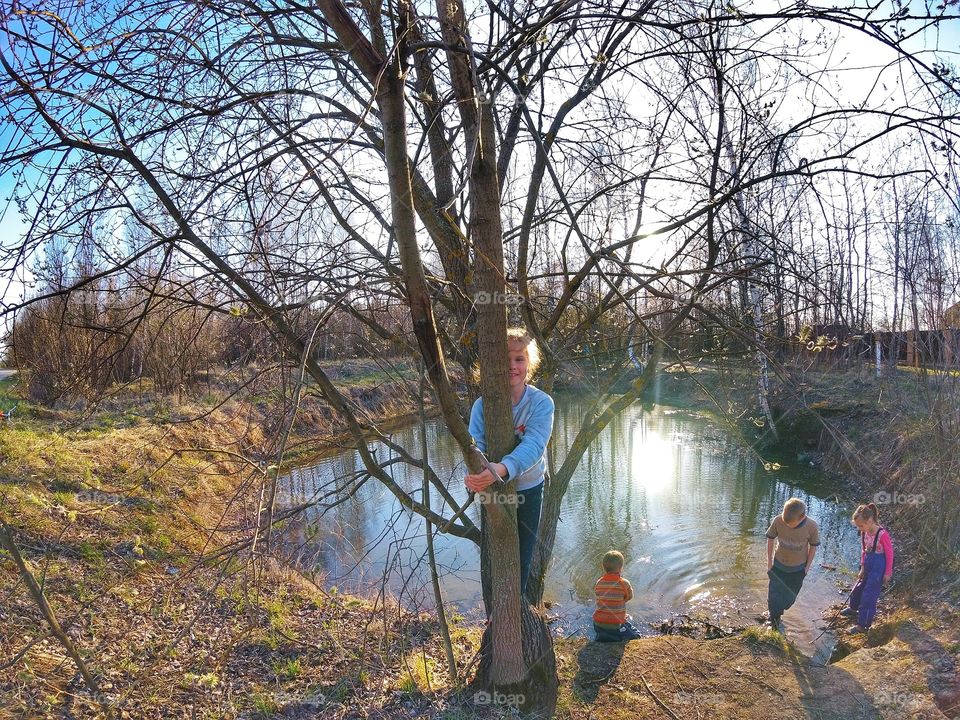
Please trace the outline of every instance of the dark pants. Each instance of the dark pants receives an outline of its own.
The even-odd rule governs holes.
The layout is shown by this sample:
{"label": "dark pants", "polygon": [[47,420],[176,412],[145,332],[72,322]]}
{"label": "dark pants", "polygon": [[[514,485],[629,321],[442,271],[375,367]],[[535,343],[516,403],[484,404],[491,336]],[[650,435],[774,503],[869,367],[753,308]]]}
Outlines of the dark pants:
{"label": "dark pants", "polygon": [[877,602],[881,592],[883,579],[886,568],[885,553],[868,552],[865,557],[863,566],[864,577],[857,581],[851,593],[850,600],[850,608],[858,612],[857,624],[863,628],[869,628],[875,619],[877,610]]}
{"label": "dark pants", "polygon": [[[518,491],[518,498],[517,512],[519,547],[521,582],[521,595],[525,594],[533,554],[536,544],[541,514],[543,483],[535,487],[527,490]],[[521,502],[519,497],[524,498]]]}
{"label": "dark pants", "polygon": [[638,639],[642,637],[640,630],[628,620],[620,626],[618,630],[611,630],[594,624],[597,642],[621,642],[633,639]]}
{"label": "dark pants", "polygon": [[768,593],[768,608],[771,620],[779,620],[783,613],[793,605],[802,586],[806,573],[802,570],[791,572],[780,569],[776,565],[768,571],[769,580]]}

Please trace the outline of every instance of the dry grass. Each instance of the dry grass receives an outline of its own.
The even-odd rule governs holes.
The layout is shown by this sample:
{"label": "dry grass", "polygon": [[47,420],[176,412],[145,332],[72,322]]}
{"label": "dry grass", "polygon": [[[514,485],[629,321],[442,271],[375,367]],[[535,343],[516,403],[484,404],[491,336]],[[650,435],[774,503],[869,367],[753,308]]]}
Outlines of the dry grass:
{"label": "dry grass", "polygon": [[[68,412],[25,414],[12,425],[0,426],[0,492],[3,510],[56,612],[100,678],[105,691],[130,718],[183,717],[219,718],[294,717],[476,720],[513,716],[511,708],[478,703],[472,692],[451,687],[432,619],[326,592],[294,572],[241,555],[198,564],[200,556],[243,536],[239,529],[253,508],[248,493],[237,494],[248,467],[233,454],[265,447],[264,411],[237,403],[214,410],[205,402],[181,406],[168,403],[164,414],[132,414],[124,404],[79,420]],[[852,718],[879,708],[852,670],[809,667],[778,634],[751,629],[742,636],[707,642],[678,637],[653,638],[621,645],[602,645],[579,639],[556,643],[561,684],[557,718],[660,718],[667,706],[680,717],[766,717],[775,705],[780,717]],[[937,455],[952,447],[950,408],[943,403],[937,421],[923,409],[938,406],[911,386],[874,386],[862,378],[808,377],[804,403],[841,428],[867,463],[913,468],[912,482],[928,477],[925,462],[942,469],[955,460]],[[60,646],[45,634],[43,623],[5,554],[0,555],[0,658],[24,656],[0,672],[0,716],[93,718],[99,715]],[[454,627],[455,650],[461,665],[471,658],[479,642],[478,629]],[[880,625],[868,640],[893,642],[902,625]],[[385,393],[390,414],[405,406],[402,388]],[[356,386],[357,399],[376,404],[375,385]],[[923,633],[935,612],[927,610],[912,622]],[[960,638],[944,635],[943,645],[956,656]],[[839,451],[828,462],[847,462]],[[889,442],[895,432],[903,444]]]}
{"label": "dry grass", "polygon": [[[94,414],[33,409],[0,428],[0,494],[4,516],[55,612],[98,677],[103,692],[129,717],[252,717],[272,711],[308,712],[322,700],[325,716],[362,717],[382,706],[392,718],[405,703],[417,708],[435,705],[447,690],[440,671],[431,672],[430,687],[396,688],[414,647],[425,668],[443,668],[443,655],[433,627],[424,617],[324,592],[306,579],[245,554],[219,555],[217,549],[249,536],[241,529],[254,514],[253,502],[262,473],[243,459],[264,451],[269,439],[262,429],[268,413],[236,401],[218,409],[189,404],[170,406],[162,417],[149,413],[127,416],[123,402]],[[0,673],[0,716],[97,718],[99,712],[60,645],[50,637],[9,556],[0,552],[0,659],[20,657]],[[454,634],[461,663],[473,654],[478,634],[462,628]],[[396,390],[384,393],[386,414],[395,414],[399,396]],[[367,399],[376,408],[377,395]]]}

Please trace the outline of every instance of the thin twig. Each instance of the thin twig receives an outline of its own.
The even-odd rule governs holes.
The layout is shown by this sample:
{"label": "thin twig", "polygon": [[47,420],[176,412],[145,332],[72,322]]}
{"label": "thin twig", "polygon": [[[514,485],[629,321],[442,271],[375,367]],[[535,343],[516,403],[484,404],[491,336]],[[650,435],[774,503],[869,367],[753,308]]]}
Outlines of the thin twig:
{"label": "thin twig", "polygon": [[75,663],[85,683],[90,690],[93,697],[109,720],[115,718],[108,702],[101,692],[95,678],[86,665],[72,641],[62,628],[39,585],[23,559],[18,547],[14,541],[8,525],[0,521],[0,544],[9,552],[21,575],[30,593],[42,612],[54,636],[59,640]]}
{"label": "thin twig", "polygon": [[673,720],[681,720],[678,716],[661,700],[651,688],[643,674],[641,672],[640,677],[647,691],[651,696],[659,707],[665,711]]}

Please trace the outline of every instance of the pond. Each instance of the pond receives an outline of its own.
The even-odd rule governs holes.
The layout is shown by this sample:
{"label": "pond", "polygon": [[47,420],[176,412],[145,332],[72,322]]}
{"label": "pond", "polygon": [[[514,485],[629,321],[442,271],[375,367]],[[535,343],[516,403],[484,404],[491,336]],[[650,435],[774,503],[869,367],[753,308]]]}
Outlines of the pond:
{"label": "pond", "polygon": [[[637,402],[613,422],[586,452],[564,499],[554,553],[545,586],[545,600],[552,602],[556,633],[592,635],[593,585],[600,574],[599,559],[607,549],[619,549],[627,558],[622,575],[632,582],[636,596],[627,606],[637,625],[646,626],[683,613],[708,615],[723,627],[751,625],[765,609],[766,585],[765,531],[789,497],[801,497],[821,527],[821,544],[811,576],[807,578],[797,604],[783,616],[789,637],[807,654],[826,659],[834,639],[821,633],[823,609],[845,597],[840,588],[850,583],[859,561],[857,534],[849,519],[852,506],[836,500],[837,484],[807,464],[780,460],[780,467],[769,466],[709,417],[666,406],[643,406]],[[388,489],[371,479],[351,495],[344,491],[336,508],[313,512],[287,528],[287,541],[301,566],[322,573],[328,586],[370,596],[384,589],[409,607],[432,607],[423,520],[401,507]],[[434,540],[445,600],[468,618],[482,617],[477,548],[471,542],[445,534]],[[363,466],[352,450],[295,471],[283,479],[281,499],[287,505],[307,500],[334,481],[341,485]],[[430,420],[426,429],[430,462],[458,501],[464,499],[463,467],[456,445],[440,420]],[[588,405],[579,401],[557,400],[554,439],[558,459],[574,439]],[[419,469],[396,465],[391,473],[397,483],[418,495],[423,480]],[[421,452],[418,424],[396,431],[391,438],[419,458]],[[371,442],[381,461],[390,458],[387,448]],[[434,509],[444,506],[435,490],[430,497]],[[469,512],[478,524],[476,507]]]}

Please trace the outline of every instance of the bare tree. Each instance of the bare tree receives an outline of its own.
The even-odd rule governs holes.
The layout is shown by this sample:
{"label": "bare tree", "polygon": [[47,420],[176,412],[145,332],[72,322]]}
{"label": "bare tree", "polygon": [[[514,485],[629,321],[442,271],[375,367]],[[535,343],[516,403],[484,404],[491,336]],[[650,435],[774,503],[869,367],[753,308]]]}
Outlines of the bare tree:
{"label": "bare tree", "polygon": [[[306,373],[350,429],[366,473],[430,523],[481,545],[484,594],[490,618],[479,682],[525,695],[527,708],[548,716],[556,703],[556,674],[550,637],[538,610],[563,496],[586,449],[617,414],[638,398],[681,331],[698,322],[718,327],[755,352],[764,403],[767,316],[772,312],[768,293],[794,261],[796,306],[817,269],[799,261],[795,234],[776,231],[802,198],[813,208],[823,196],[816,179],[849,173],[879,179],[933,171],[913,156],[908,165],[853,166],[888,136],[954,137],[955,119],[942,102],[951,79],[904,50],[913,33],[951,18],[947,13],[915,15],[900,3],[884,14],[855,7],[819,8],[804,2],[769,14],[699,3],[485,5],[321,1],[317,4],[232,2],[197,5],[132,2],[122,8],[65,3],[56,16],[37,5],[19,4],[4,15],[3,97],[16,131],[0,162],[11,173],[27,165],[20,194],[33,219],[26,239],[5,248],[6,268],[34,262],[52,238],[94,237],[104,249],[93,276],[124,273],[136,258],[161,250],[182,278],[213,279],[220,308],[243,308]],[[543,385],[578,379],[590,393],[591,406],[566,458],[554,458],[527,603],[519,597],[516,527],[509,502],[485,504],[479,529],[452,490],[423,460],[390,442],[318,364],[309,313],[336,311],[369,334],[423,362],[437,405],[469,468],[479,469],[451,376],[454,363],[466,374],[479,362],[493,459],[509,451],[510,404],[503,374],[508,297],[520,298],[518,314],[546,351]],[[909,100],[835,100],[825,109],[817,93],[829,69],[807,44],[823,28],[861,35],[883,49],[918,90]],[[371,434],[424,474],[446,504],[438,510],[399,486],[366,444]],[[415,343],[374,310],[380,302],[403,306]],[[765,228],[755,218],[762,193],[776,191],[783,199]],[[764,114],[760,104],[808,91],[796,110]],[[586,373],[577,349],[587,343],[613,350]],[[650,345],[653,353],[640,376],[629,370],[629,350]],[[753,88],[768,71],[790,79],[779,88]],[[852,119],[864,120],[866,133],[845,132]],[[264,512],[258,531],[268,534],[274,514]],[[119,233],[128,241],[120,254],[112,244]],[[632,380],[626,393],[613,393],[618,381]]]}

